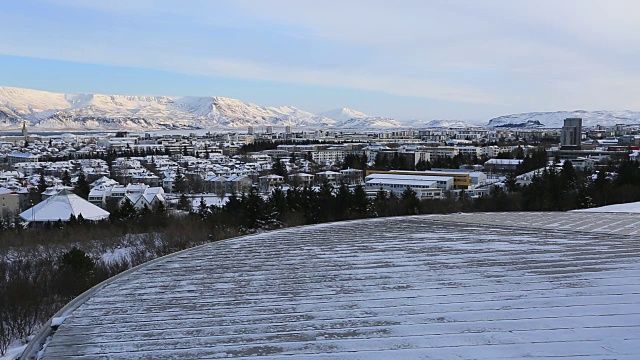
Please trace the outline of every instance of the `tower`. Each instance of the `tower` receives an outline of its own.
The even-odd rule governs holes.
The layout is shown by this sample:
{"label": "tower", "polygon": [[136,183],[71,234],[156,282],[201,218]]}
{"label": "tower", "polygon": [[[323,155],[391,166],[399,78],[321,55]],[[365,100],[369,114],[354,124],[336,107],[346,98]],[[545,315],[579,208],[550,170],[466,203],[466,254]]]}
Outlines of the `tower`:
{"label": "tower", "polygon": [[566,118],[564,121],[564,125],[561,131],[561,149],[568,149],[579,150],[581,145],[582,127],[582,118]]}
{"label": "tower", "polygon": [[24,121],[23,124],[22,131],[21,129],[22,137],[23,135],[25,141],[28,141],[28,131],[26,125],[26,121]]}

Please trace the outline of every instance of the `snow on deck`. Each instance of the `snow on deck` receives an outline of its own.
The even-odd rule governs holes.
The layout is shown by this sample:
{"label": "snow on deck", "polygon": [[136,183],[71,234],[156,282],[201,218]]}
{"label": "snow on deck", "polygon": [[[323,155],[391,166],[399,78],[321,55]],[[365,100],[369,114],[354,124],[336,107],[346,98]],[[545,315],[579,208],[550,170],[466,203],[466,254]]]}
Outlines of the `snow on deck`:
{"label": "snow on deck", "polygon": [[[550,357],[640,359],[640,247],[637,237],[620,234],[602,223],[602,214],[554,213],[496,213],[374,219],[295,228],[204,245],[151,264],[116,280],[89,299],[61,324],[44,353],[44,358],[110,359],[235,358],[260,356],[265,359],[375,359],[440,358],[509,359]],[[568,226],[568,221],[581,221],[581,230]],[[622,215],[608,220],[626,224]]]}
{"label": "snow on deck", "polygon": [[640,202],[631,202],[633,203],[628,203],[609,205],[600,207],[583,209],[573,211],[577,212],[602,212],[625,213],[640,213]]}

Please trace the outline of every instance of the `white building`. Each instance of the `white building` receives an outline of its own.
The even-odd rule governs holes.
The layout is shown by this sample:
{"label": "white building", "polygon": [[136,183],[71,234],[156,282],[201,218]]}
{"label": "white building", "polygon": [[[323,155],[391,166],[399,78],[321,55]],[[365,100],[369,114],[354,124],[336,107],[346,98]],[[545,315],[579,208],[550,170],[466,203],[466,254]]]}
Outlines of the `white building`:
{"label": "white building", "polygon": [[419,199],[437,199],[442,198],[445,190],[450,190],[453,186],[453,177],[446,178],[437,176],[433,176],[382,174],[371,174],[365,178],[365,188],[368,192],[372,192],[382,190],[395,193],[397,195],[401,195],[408,187],[417,193],[416,194]]}
{"label": "white building", "polygon": [[81,215],[86,220],[96,221],[105,219],[109,217],[109,212],[108,212],[80,197],[68,190],[61,190],[58,194],[54,195],[30,208],[26,210],[19,215],[23,220],[31,222],[54,222],[59,220],[68,222],[72,215],[77,218]]}
{"label": "white building", "polygon": [[[139,203],[139,208],[144,207],[145,202],[150,209],[154,205],[159,201],[165,203],[163,187],[151,187],[145,184],[130,184],[125,186],[121,185],[106,186],[102,185],[96,187],[91,190],[88,197],[89,202],[93,204],[104,208],[109,201],[113,201],[120,205],[126,197],[135,205]],[[144,200],[141,200],[141,195]]]}
{"label": "white building", "polygon": [[368,175],[365,179],[365,183],[368,183],[373,180],[376,180],[376,183],[380,183],[381,180],[395,180],[411,181],[416,184],[431,183],[436,187],[446,191],[453,189],[454,185],[454,177],[450,176],[432,176],[415,174],[417,175],[385,173],[375,173]]}

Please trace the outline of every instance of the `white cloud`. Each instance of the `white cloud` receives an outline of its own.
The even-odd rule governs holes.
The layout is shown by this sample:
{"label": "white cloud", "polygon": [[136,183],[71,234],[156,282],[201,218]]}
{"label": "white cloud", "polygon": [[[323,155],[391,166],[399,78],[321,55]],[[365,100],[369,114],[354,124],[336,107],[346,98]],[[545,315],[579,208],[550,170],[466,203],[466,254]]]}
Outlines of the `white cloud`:
{"label": "white cloud", "polygon": [[[116,28],[84,30],[70,22],[61,23],[54,18],[37,30],[25,19],[8,19],[5,28],[12,29],[13,36],[0,37],[0,53],[112,65],[134,66],[195,74],[313,84],[382,91],[398,95],[533,110],[584,108],[638,108],[640,104],[633,94],[640,75],[636,64],[640,51],[639,1],[554,0],[526,1],[444,1],[409,0],[394,2],[380,0],[316,1],[282,0],[258,1],[245,0],[225,1],[119,1],[103,2],[72,0],[46,0],[54,4],[105,13],[115,17],[128,16],[139,20],[139,34],[130,34],[125,30]],[[280,62],[262,60],[249,50],[242,56],[212,47],[207,41],[216,42],[216,33],[171,35],[170,27],[149,30],[148,22],[170,24],[172,19],[179,21],[193,21],[206,29],[214,25],[273,32],[273,36],[298,37],[310,43],[334,44],[337,51],[322,55],[335,60],[336,66],[330,67],[305,62],[303,57]],[[252,49],[251,38],[243,38],[236,46]],[[355,55],[364,51],[371,54],[358,64],[354,62]],[[276,53],[285,49],[274,47],[269,50]]]}

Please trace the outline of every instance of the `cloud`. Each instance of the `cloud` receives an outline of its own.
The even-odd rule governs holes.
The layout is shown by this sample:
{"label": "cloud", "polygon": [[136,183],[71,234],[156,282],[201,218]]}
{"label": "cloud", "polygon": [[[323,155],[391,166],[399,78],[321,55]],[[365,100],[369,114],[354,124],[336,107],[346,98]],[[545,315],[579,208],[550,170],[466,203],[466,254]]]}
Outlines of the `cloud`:
{"label": "cloud", "polygon": [[[0,53],[81,62],[149,68],[192,74],[278,81],[380,91],[398,95],[527,110],[547,110],[573,107],[628,108],[640,106],[633,95],[640,76],[636,63],[640,53],[640,23],[636,19],[640,4],[634,1],[542,0],[534,2],[516,1],[407,0],[397,3],[379,0],[319,1],[280,0],[182,1],[151,0],[102,2],[73,0],[46,0],[50,5],[61,9],[57,17],[30,19],[26,13],[5,17],[5,29],[10,29],[11,36],[0,38]],[[68,15],[94,17],[95,27],[77,23]]]}

